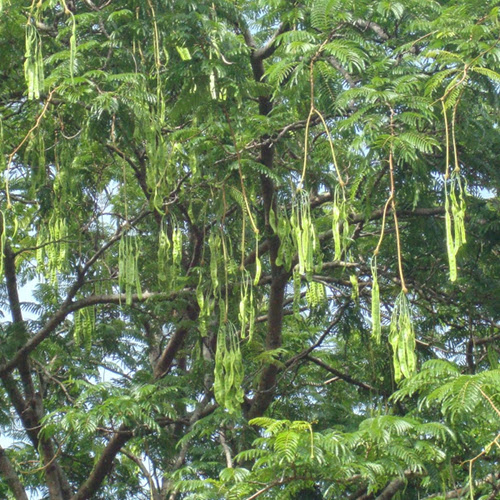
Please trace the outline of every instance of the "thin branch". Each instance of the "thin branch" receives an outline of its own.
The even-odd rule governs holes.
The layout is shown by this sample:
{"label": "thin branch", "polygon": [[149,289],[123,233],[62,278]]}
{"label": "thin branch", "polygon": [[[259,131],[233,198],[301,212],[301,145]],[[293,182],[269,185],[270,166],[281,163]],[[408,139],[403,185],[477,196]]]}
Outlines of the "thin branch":
{"label": "thin branch", "polygon": [[396,478],[389,483],[376,498],[375,500],[389,500],[393,498],[397,494],[399,490],[405,486],[406,482],[400,478]]}
{"label": "thin branch", "polygon": [[161,500],[160,494],[155,484],[154,479],[141,459],[135,455],[123,448],[120,453],[124,455],[136,464],[139,468],[148,481],[151,490],[151,494],[152,500]]}
{"label": "thin branch", "polygon": [[344,312],[348,306],[350,301],[347,301],[338,308],[333,319],[329,325],[316,342],[306,349],[285,362],[285,367],[290,367],[298,361],[306,357],[315,349],[320,346],[325,339],[331,332],[335,327],[341,320]]}
{"label": "thin branch", "polygon": [[328,371],[334,375],[351,384],[371,392],[380,393],[380,390],[366,383],[357,380],[347,374],[343,373],[324,362],[321,359],[308,355],[305,358]]}

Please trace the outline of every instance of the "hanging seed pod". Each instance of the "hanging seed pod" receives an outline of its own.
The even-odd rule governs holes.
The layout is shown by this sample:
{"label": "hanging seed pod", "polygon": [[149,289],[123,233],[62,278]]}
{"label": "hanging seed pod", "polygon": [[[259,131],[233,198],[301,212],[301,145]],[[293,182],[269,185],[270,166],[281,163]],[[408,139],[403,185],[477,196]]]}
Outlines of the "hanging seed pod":
{"label": "hanging seed pod", "polygon": [[375,340],[378,345],[381,341],[381,327],[380,304],[380,300],[378,278],[376,257],[374,257],[371,264],[372,278],[371,306],[372,334],[372,336]]}
{"label": "hanging seed pod", "polygon": [[205,308],[205,298],[203,292],[199,286],[196,289],[197,304],[198,304],[200,311],[198,318],[199,330],[202,337],[206,337],[207,333],[207,328],[206,319],[204,314]]}
{"label": "hanging seed pod", "polygon": [[325,302],[326,296],[324,284],[312,281],[308,284],[308,288],[306,292],[306,299],[308,304],[311,308],[320,306]]}
{"label": "hanging seed pod", "polygon": [[196,290],[198,304],[200,308],[200,311],[198,319],[199,325],[199,330],[202,337],[207,335],[209,320],[213,317],[215,302],[209,293],[206,297],[199,285]]}
{"label": "hanging seed pod", "polygon": [[138,261],[140,253],[136,237],[129,235],[123,235],[120,241],[119,248],[119,285],[120,289],[125,291],[126,301],[127,306],[132,304],[133,291],[135,290],[140,300],[142,296],[142,291],[140,283],[140,278],[138,266]]}
{"label": "hanging seed pod", "polygon": [[[451,207],[454,225],[454,243],[455,251],[457,254],[461,246],[466,243],[465,222],[465,216],[466,206],[464,196],[464,190],[461,181],[459,172],[456,171],[452,173],[451,180],[452,182],[450,191]],[[457,190],[458,192],[458,198],[457,195]]]}
{"label": "hanging seed pod", "polygon": [[276,231],[280,240],[280,245],[276,260],[276,266],[284,266],[287,271],[291,269],[294,253],[295,253],[294,246],[291,234],[291,225],[285,210],[281,210],[277,218],[277,222]]}
{"label": "hanging seed pod", "polygon": [[334,242],[335,260],[341,260],[344,253],[347,247],[349,231],[349,225],[347,215],[347,206],[344,187],[337,185],[334,191],[333,205],[332,210],[332,231]]}
{"label": "hanging seed pod", "polygon": [[175,287],[177,278],[180,272],[182,257],[182,231],[176,224],[176,220],[173,220],[172,236],[171,240],[163,224],[160,230],[158,244],[158,283],[169,291]]}
{"label": "hanging seed pod", "polygon": [[313,256],[316,245],[316,236],[310,213],[310,202],[308,194],[304,190],[300,190],[296,195],[292,205],[292,214],[290,220],[292,231],[292,236],[298,256],[299,264],[299,274],[305,274],[310,280],[314,267]]}
{"label": "hanging seed pod", "polygon": [[47,261],[47,265],[46,269],[48,278],[52,285],[57,286],[58,282],[57,273],[65,270],[67,264],[68,246],[68,231],[66,218],[61,216],[61,210],[56,204],[53,212],[47,224],[47,235],[42,231],[39,233],[37,255],[38,263],[43,262],[45,257]]}
{"label": "hanging seed pod", "polygon": [[3,119],[0,115],[0,173],[3,173],[6,169],[7,167],[5,154],[6,148],[4,142],[3,120]]}
{"label": "hanging seed pod", "polygon": [[238,318],[240,323],[241,337],[245,339],[247,324],[248,324],[250,308],[253,308],[253,303],[252,283],[250,274],[247,271],[243,270],[241,274],[240,297],[239,309]]}
{"label": "hanging seed pod", "polygon": [[172,278],[171,273],[171,267],[169,264],[171,252],[171,243],[167,233],[162,226],[159,233],[158,252],[158,281],[160,285],[166,284],[170,284]]}
{"label": "hanging seed pod", "polygon": [[44,81],[44,72],[41,39],[36,28],[30,20],[26,25],[25,46],[26,46],[24,67],[25,73],[25,77],[28,89],[28,99],[38,99],[40,96],[40,92],[43,91]]}
{"label": "hanging seed pod", "polygon": [[6,224],[5,215],[3,211],[0,211],[0,276],[4,277],[3,276],[4,266],[4,252],[6,240]]}
{"label": "hanging seed pod", "polygon": [[451,218],[449,198],[445,182],[445,217],[446,239],[448,259],[449,265],[450,275],[450,279],[453,283],[457,278],[457,269],[455,247],[453,239],[452,221]]}
{"label": "hanging seed pod", "polygon": [[355,274],[351,274],[349,278],[350,282],[352,286],[352,292],[351,297],[354,301],[358,302],[359,300],[359,284],[357,276]]}
{"label": "hanging seed pod", "polygon": [[73,81],[76,68],[76,24],[75,17],[71,11],[69,11],[71,18],[71,25],[70,48],[70,57],[69,66],[71,79],[73,83]]}
{"label": "hanging seed pod", "polygon": [[248,325],[248,339],[251,343],[255,329],[256,309],[254,301],[253,287],[250,287],[250,292],[248,310],[248,317],[247,321]]}
{"label": "hanging seed pod", "polygon": [[246,315],[248,297],[247,295],[248,291],[248,287],[245,282],[245,278],[243,276],[240,291],[240,298],[238,316],[240,323],[241,335],[244,339],[246,335],[246,329],[247,313]]}
{"label": "hanging seed pod", "polygon": [[403,377],[408,377],[416,370],[415,338],[411,316],[411,311],[409,303],[405,293],[401,291],[396,300],[391,318],[389,341],[393,349],[393,360],[395,379],[397,383]]}
{"label": "hanging seed pod", "polygon": [[449,185],[445,179],[445,221],[447,250],[450,272],[450,279],[453,283],[457,278],[457,255],[462,245],[466,242],[465,223],[465,218],[466,206],[464,196],[464,191],[460,177],[459,171],[455,170],[451,175]]}
{"label": "hanging seed pod", "polygon": [[87,351],[90,351],[95,331],[95,308],[92,307],[77,310],[74,315],[74,338],[76,346],[84,346]]}
{"label": "hanging seed pod", "polygon": [[182,232],[178,226],[174,225],[172,236],[172,275],[173,273],[172,282],[172,286],[174,286],[176,279],[179,274],[181,268],[182,256]]}
{"label": "hanging seed pod", "polygon": [[293,303],[293,311],[296,318],[300,317],[300,309],[301,287],[301,274],[296,266],[293,271],[293,288],[294,292]]}
{"label": "hanging seed pod", "polygon": [[210,252],[210,272],[214,294],[216,293],[219,287],[218,272],[218,260],[220,256],[220,249],[221,243],[220,236],[212,232],[209,237],[208,241]]}
{"label": "hanging seed pod", "polygon": [[255,265],[256,267],[255,272],[254,283],[253,281],[254,286],[257,286],[260,280],[261,275],[262,271],[262,266],[261,261],[259,257],[259,241],[258,232],[254,235],[256,236],[255,249]]}
{"label": "hanging seed pod", "polygon": [[244,373],[241,353],[239,345],[238,332],[232,323],[229,322],[220,326],[217,335],[217,348],[215,356],[214,385],[214,395],[216,400],[220,405],[225,407],[231,414],[238,412],[244,399],[243,387]]}

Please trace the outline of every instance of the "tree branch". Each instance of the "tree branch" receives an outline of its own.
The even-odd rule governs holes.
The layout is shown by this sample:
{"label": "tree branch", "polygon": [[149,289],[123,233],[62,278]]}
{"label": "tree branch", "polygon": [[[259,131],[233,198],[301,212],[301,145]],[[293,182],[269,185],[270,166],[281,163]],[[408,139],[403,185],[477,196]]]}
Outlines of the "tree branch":
{"label": "tree branch", "polygon": [[378,24],[372,21],[368,21],[360,19],[354,21],[353,25],[361,29],[366,30],[370,29],[377,35],[378,35],[381,40],[385,41],[390,38],[384,29]]}
{"label": "tree branch", "polygon": [[110,472],[112,468],[116,455],[120,452],[121,448],[133,437],[133,432],[125,426],[121,426],[105,447],[100,457],[88,478],[73,497],[70,500],[86,500],[92,498],[100,487],[103,481]]}
{"label": "tree branch", "polygon": [[267,43],[257,50],[255,50],[253,57],[259,60],[263,60],[269,57],[273,54],[276,49],[276,45],[275,43],[278,36],[283,33],[287,31],[289,27],[287,23],[281,23],[277,30],[276,30]]}
{"label": "tree branch", "polygon": [[6,482],[14,495],[16,500],[29,500],[23,485],[20,480],[13,467],[4,449],[0,445],[0,474],[4,477]]}
{"label": "tree branch", "polygon": [[380,391],[376,388],[369,385],[363,382],[357,380],[347,374],[343,373],[324,362],[321,359],[308,355],[305,358],[328,371],[346,382],[359,387],[365,390],[372,392],[379,393]]}
{"label": "tree branch", "polygon": [[153,375],[156,380],[165,376],[168,372],[175,357],[175,356],[182,345],[189,329],[181,327],[175,331],[169,340],[167,345],[156,364],[153,371]]}
{"label": "tree branch", "polygon": [[285,362],[285,367],[290,367],[298,361],[306,357],[315,349],[320,346],[325,339],[330,333],[333,329],[340,321],[346,308],[348,307],[350,301],[346,301],[345,303],[340,306],[337,310],[333,319],[329,325],[323,333],[314,344],[300,353],[294,356]]}
{"label": "tree branch", "polygon": [[[22,346],[16,353],[10,361],[0,365],[0,377],[14,370],[18,364],[57,328],[65,319],[70,313],[89,306],[100,304],[120,304],[126,301],[126,294],[113,294],[109,295],[93,295],[74,302],[64,302],[56,313],[46,322],[45,326],[36,332],[33,337]],[[160,292],[144,292],[140,298],[137,294],[132,294],[132,302],[142,302],[154,298],[164,300],[172,299],[178,295],[178,291],[176,294]],[[186,290],[188,293],[192,290]]]}
{"label": "tree branch", "polygon": [[155,482],[152,476],[143,462],[140,458],[124,449],[120,452],[132,461],[138,466],[142,473],[148,481],[149,485],[150,485],[151,495],[152,500],[161,500],[160,494],[155,484]]}
{"label": "tree branch", "polygon": [[400,478],[396,478],[389,483],[376,498],[375,500],[390,500],[399,490],[405,486],[406,482]]}

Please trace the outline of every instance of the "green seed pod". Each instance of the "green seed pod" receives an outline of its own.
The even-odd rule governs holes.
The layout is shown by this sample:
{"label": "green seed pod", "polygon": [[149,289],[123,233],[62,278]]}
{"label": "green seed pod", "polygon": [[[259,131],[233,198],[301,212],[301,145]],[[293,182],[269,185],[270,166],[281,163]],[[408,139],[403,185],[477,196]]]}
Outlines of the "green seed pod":
{"label": "green seed pod", "polygon": [[457,278],[457,255],[462,245],[466,242],[465,223],[465,215],[466,209],[463,186],[462,185],[459,172],[455,171],[451,174],[449,185],[445,179],[445,218],[446,240],[448,258],[450,270],[450,279],[453,283]]}
{"label": "green seed pod", "polygon": [[351,298],[357,302],[359,301],[359,284],[357,276],[355,274],[351,274],[349,278],[350,282],[352,286],[352,291]]}
{"label": "green seed pod", "polygon": [[415,338],[411,316],[411,311],[409,303],[405,293],[401,292],[397,297],[391,318],[389,341],[393,349],[393,359],[395,378],[397,383],[403,377],[408,377],[416,370]]}
{"label": "green seed pod", "polygon": [[215,294],[219,287],[218,274],[218,260],[220,256],[220,251],[219,253],[220,245],[220,237],[211,232],[208,240],[210,251],[210,271],[213,289]]}
{"label": "green seed pod", "polygon": [[296,317],[300,317],[300,308],[301,286],[301,274],[296,266],[293,271],[293,287],[294,291],[293,304],[293,312]]}
{"label": "green seed pod", "polygon": [[371,307],[372,331],[372,336],[375,340],[378,345],[381,341],[381,327],[380,304],[379,288],[378,279],[377,267],[376,260],[376,256],[372,260],[371,268],[372,274],[372,284]]}

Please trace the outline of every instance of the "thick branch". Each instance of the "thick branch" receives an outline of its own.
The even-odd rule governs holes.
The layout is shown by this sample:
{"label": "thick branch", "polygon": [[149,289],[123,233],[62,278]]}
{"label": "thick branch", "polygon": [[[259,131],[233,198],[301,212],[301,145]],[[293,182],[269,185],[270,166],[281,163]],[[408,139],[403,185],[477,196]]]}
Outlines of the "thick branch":
{"label": "thick branch", "polygon": [[399,490],[405,486],[405,482],[402,478],[397,478],[390,482],[382,491],[379,496],[376,497],[376,500],[389,500],[393,498]]}
{"label": "thick branch", "polygon": [[5,389],[14,408],[34,448],[39,450],[43,459],[46,482],[49,490],[51,500],[68,500],[71,493],[70,486],[64,473],[55,459],[55,454],[52,442],[48,439],[40,439],[39,432],[41,427],[40,420],[43,415],[42,401],[41,397],[37,392],[31,400],[26,401],[18,389],[14,380],[10,374],[5,374],[1,377]]}
{"label": "thick branch", "polygon": [[[467,485],[462,488],[459,488],[446,492],[443,497],[443,493],[434,494],[426,497],[422,500],[440,499],[444,499],[448,500],[455,499],[459,499],[468,494],[469,489],[470,491],[470,486]],[[500,478],[500,472],[495,474],[490,474],[483,478],[475,482],[475,486],[478,487],[485,484],[492,483],[494,489],[495,488],[495,484]]]}
{"label": "thick branch", "polygon": [[[265,229],[268,236],[272,280],[269,297],[268,322],[266,340],[266,350],[280,348],[282,341],[282,329],[284,290],[288,279],[288,275],[283,268],[276,265],[276,259],[280,243],[278,236],[273,233],[269,223],[269,214],[272,207],[276,213],[275,189],[273,181],[265,175],[260,176],[265,218]],[[263,414],[273,399],[278,367],[274,364],[267,364],[262,370],[256,394],[249,411],[248,418],[254,418]],[[255,81],[259,82],[263,80],[264,72],[263,58],[272,53],[276,36],[286,27],[282,24],[276,34],[262,50],[251,52],[251,65]],[[274,157],[274,144],[263,144],[260,149],[260,155],[258,161],[269,169],[273,169]],[[273,103],[269,95],[259,96],[259,113],[263,116],[267,116],[272,111]],[[264,135],[261,139],[265,141],[268,137]]]}
{"label": "thick branch", "polygon": [[6,482],[14,495],[16,500],[28,500],[28,497],[24,488],[9,459],[6,454],[5,450],[0,446],[0,474],[4,477]]}
{"label": "thick branch", "polygon": [[[40,422],[44,414],[42,396],[35,392],[28,355],[20,357],[17,365],[19,370],[26,398],[25,400],[17,389],[14,381],[9,377],[8,373],[2,374],[3,381],[9,393],[10,398],[28,434],[33,443],[37,443],[45,465],[45,474],[51,500],[67,500],[71,492],[69,484],[65,475],[55,460],[54,448],[51,440],[46,438],[38,439],[38,432],[40,428]],[[10,307],[13,323],[19,326],[19,334],[23,335],[23,341],[29,337],[23,318],[19,299],[15,263],[15,255],[8,243],[4,250],[5,273]]]}
{"label": "thick branch", "polygon": [[74,496],[70,500],[86,500],[92,498],[100,487],[103,481],[110,472],[112,468],[116,456],[124,445],[133,437],[133,432],[123,426],[119,430],[111,439],[103,451],[98,461],[94,467],[89,477]]}
{"label": "thick branch", "polygon": [[[23,317],[19,298],[15,262],[15,255],[8,243],[6,243],[4,251],[4,264],[7,289],[11,314],[13,323],[17,325],[18,329],[18,335],[22,336],[20,342],[24,342],[28,339],[28,334]],[[25,393],[27,398],[31,400],[34,396],[34,388],[30,370],[29,359],[23,358],[19,364],[19,370]]]}
{"label": "thick branch", "polygon": [[[12,371],[18,364],[23,359],[31,352],[59,326],[71,312],[90,306],[100,304],[120,304],[126,301],[126,294],[112,294],[110,295],[93,295],[77,301],[68,303],[65,301],[60,308],[34,336],[20,348],[11,360],[0,366],[0,377]],[[132,297],[132,302],[139,302],[154,298],[165,300],[175,297],[173,294],[163,293],[144,292],[140,298],[135,293]]]}
{"label": "thick branch", "polygon": [[[281,347],[282,341],[282,330],[283,310],[284,292],[287,279],[287,275],[282,274],[273,280],[270,291],[269,301],[268,324],[268,329],[266,337],[266,350],[273,350]],[[269,364],[264,367],[261,374],[257,391],[248,414],[248,418],[254,418],[262,415],[273,400],[277,374],[280,368],[275,364]]]}
{"label": "thick branch", "polygon": [[349,85],[350,89],[355,87],[357,82],[351,75],[341,64],[335,57],[331,56],[330,55],[327,59],[330,64],[339,72]]}
{"label": "thick branch", "polygon": [[188,330],[187,328],[181,328],[177,329],[170,339],[165,349],[161,355],[159,359],[154,368],[154,378],[159,379],[167,374],[176,355],[178,351],[182,345],[186,336],[187,336]]}
{"label": "thick branch", "polygon": [[254,52],[254,58],[256,59],[263,60],[269,57],[273,54],[276,49],[276,40],[278,36],[288,30],[288,23],[281,23],[278,28],[269,40],[269,41],[260,48]]}
{"label": "thick branch", "polygon": [[[179,350],[182,346],[185,339],[189,331],[187,327],[180,327],[172,336],[154,368],[154,376],[156,380],[166,375],[169,370],[174,359]],[[191,305],[189,303],[186,308],[186,313],[189,320],[194,321],[198,318],[198,310]]]}

